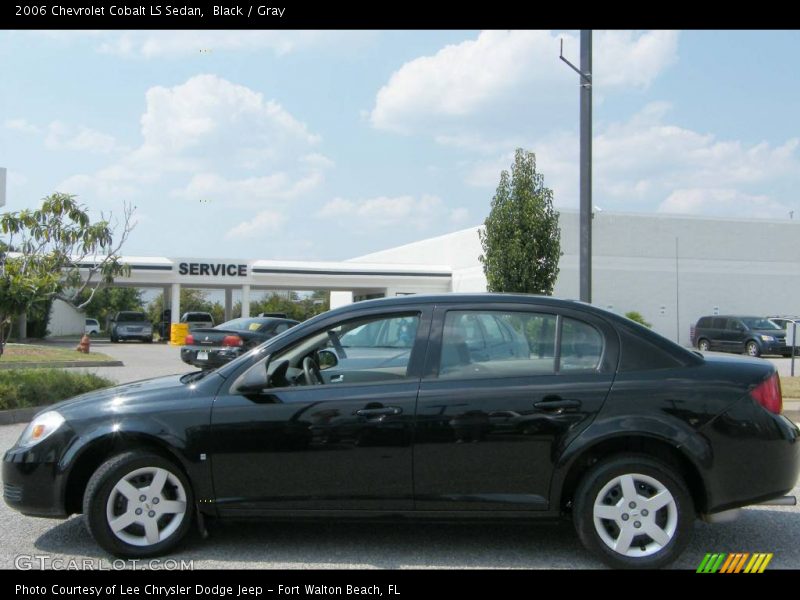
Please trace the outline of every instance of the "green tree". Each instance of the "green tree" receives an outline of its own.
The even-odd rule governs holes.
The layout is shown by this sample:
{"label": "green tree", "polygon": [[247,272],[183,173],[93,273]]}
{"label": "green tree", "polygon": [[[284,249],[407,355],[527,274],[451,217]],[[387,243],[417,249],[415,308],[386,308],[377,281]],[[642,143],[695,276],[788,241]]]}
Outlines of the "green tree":
{"label": "green tree", "polygon": [[640,313],[636,311],[630,311],[625,313],[625,317],[642,325],[648,328],[652,327],[651,323],[646,321]]}
{"label": "green tree", "polygon": [[251,303],[251,315],[256,315],[260,313],[284,313],[288,318],[303,321],[329,309],[329,293],[325,291],[316,291],[311,294],[301,298],[300,294],[291,291],[290,297],[274,293],[267,294],[261,299]]}
{"label": "green tree", "polygon": [[558,262],[561,254],[560,246],[559,213],[553,209],[553,191],[544,186],[543,176],[536,171],[535,154],[517,148],[510,176],[508,171],[502,170],[499,184],[491,203],[491,211],[479,233],[483,254],[480,258],[487,280],[487,290],[494,292],[513,292],[551,295],[559,272]]}
{"label": "green tree", "polygon": [[87,315],[96,318],[99,322],[101,327],[106,328],[109,318],[119,311],[143,311],[143,291],[137,288],[125,287],[108,288],[108,287],[97,291],[86,307]]}
{"label": "green tree", "polygon": [[[179,319],[184,312],[207,312],[211,314],[216,325],[224,322],[224,308],[222,304],[218,302],[212,302],[208,300],[206,292],[200,289],[182,287],[180,293],[180,307],[181,315],[176,315]],[[152,323],[160,323],[162,311],[168,306],[164,301],[163,293],[161,293],[148,304],[147,309],[148,318]]]}
{"label": "green tree", "polygon": [[132,229],[132,208],[125,206],[122,233],[115,239],[115,225],[101,214],[98,221],[92,222],[85,206],[78,203],[72,195],[57,192],[43,199],[41,207],[37,209],[3,213],[0,217],[0,332],[0,357],[5,344],[6,329],[16,315],[57,298],[82,311],[100,288],[113,282],[115,277],[129,273],[129,267],[121,263],[118,253]]}

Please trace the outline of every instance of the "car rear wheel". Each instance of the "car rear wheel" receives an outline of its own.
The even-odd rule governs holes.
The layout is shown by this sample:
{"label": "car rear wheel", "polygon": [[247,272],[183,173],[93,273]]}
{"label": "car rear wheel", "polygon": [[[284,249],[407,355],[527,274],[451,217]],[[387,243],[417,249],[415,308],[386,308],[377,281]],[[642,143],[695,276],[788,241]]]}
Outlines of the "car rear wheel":
{"label": "car rear wheel", "polygon": [[698,342],[698,349],[705,352],[710,350],[710,344],[708,340],[704,339],[700,339]]}
{"label": "car rear wheel", "polygon": [[746,343],[745,347],[745,351],[747,355],[754,357],[759,357],[761,353],[760,349],[758,345],[755,341],[751,340]]}
{"label": "car rear wheel", "polygon": [[681,476],[669,466],[644,455],[617,456],[600,463],[585,475],[576,492],[573,515],[576,529],[584,546],[613,568],[657,568],[667,565],[676,559],[688,543],[695,515],[691,497]]}
{"label": "car rear wheel", "polygon": [[87,526],[94,539],[105,550],[114,555],[124,557],[145,557],[163,554],[177,545],[191,528],[193,500],[191,487],[186,477],[176,465],[161,456],[142,451],[132,451],[115,456],[98,468],[91,478],[84,493],[83,510]]}

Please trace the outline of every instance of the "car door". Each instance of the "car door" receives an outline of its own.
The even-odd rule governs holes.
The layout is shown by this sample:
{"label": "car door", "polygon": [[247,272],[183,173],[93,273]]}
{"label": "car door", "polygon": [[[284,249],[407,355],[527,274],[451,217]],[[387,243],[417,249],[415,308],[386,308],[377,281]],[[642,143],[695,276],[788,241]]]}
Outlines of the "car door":
{"label": "car door", "polygon": [[729,351],[734,352],[740,352],[744,350],[744,346],[747,336],[747,329],[744,324],[740,319],[733,318],[729,318],[726,322],[724,331],[722,335],[724,342],[724,348]]}
{"label": "car door", "polygon": [[[415,509],[420,510],[482,510],[533,511],[547,509],[554,457],[591,422],[603,404],[613,381],[618,355],[618,340],[613,329],[603,320],[582,312],[530,304],[449,305],[436,308],[417,408],[414,454]],[[467,344],[470,323],[476,318],[495,317],[526,340],[528,354],[490,357],[476,361]]]}
{"label": "car door", "polygon": [[[326,320],[299,339],[295,336],[272,350],[269,358],[262,359],[236,373],[216,399],[212,412],[213,457],[212,468],[217,508],[221,514],[260,514],[289,510],[410,510],[413,506],[412,481],[412,443],[414,412],[431,315],[430,307],[405,307],[400,311],[360,314],[341,321]],[[399,318],[414,320],[415,334],[402,360],[396,358],[390,367],[364,356],[348,369],[348,354],[335,355],[339,337],[356,327]],[[318,372],[324,384],[310,384],[303,364],[306,358],[318,357],[321,352],[329,353]],[[254,390],[246,382],[263,377],[264,387]],[[269,385],[263,372],[269,372]]]}

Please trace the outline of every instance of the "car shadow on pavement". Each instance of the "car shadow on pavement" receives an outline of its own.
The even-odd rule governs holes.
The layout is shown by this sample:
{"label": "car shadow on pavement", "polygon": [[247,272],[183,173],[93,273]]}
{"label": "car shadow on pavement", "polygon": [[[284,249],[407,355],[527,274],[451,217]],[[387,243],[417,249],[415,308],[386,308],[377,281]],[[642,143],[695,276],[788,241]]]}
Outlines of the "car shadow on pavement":
{"label": "car shadow on pavement", "polygon": [[[194,561],[194,568],[276,568],[280,569],[321,568],[445,568],[596,569],[604,566],[583,548],[570,524],[459,523],[451,524],[400,521],[391,523],[349,522],[345,523],[232,521],[209,524],[210,538],[204,541],[194,529],[178,551],[162,558]],[[699,521],[695,524],[692,541],[673,568],[695,570],[707,552],[774,552],[770,568],[800,568],[800,549],[796,542],[799,533],[797,514],[784,510],[746,509],[737,522],[711,525]],[[67,558],[115,560],[95,544],[85,527],[81,517],[74,517],[46,531],[34,543],[38,550]]]}

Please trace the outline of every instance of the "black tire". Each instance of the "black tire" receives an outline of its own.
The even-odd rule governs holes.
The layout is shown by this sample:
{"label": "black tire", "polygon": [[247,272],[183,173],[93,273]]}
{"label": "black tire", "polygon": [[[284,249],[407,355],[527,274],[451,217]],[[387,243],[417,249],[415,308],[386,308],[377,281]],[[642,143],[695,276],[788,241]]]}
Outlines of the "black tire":
{"label": "black tire", "polygon": [[753,340],[749,340],[745,345],[745,354],[752,357],[759,357],[761,354],[761,350],[757,342]]}
{"label": "black tire", "polygon": [[118,343],[118,338],[112,334],[110,337],[110,342],[113,343]]}
{"label": "black tire", "polygon": [[[179,467],[164,457],[141,450],[134,450],[114,456],[98,468],[88,482],[83,499],[83,512],[87,528],[97,543],[107,552],[120,557],[141,558],[161,555],[171,550],[180,543],[191,527],[194,514],[194,500],[190,483]],[[183,496],[179,492],[179,488],[168,479],[160,497],[163,502],[185,499],[185,509],[177,523],[172,521],[180,515],[168,512],[155,519],[151,519],[156,525],[159,535],[168,532],[163,539],[154,543],[147,543],[145,528],[136,522],[130,524],[117,535],[111,528],[107,514],[109,499],[113,495],[111,506],[118,516],[128,513],[127,501],[114,487],[124,479],[139,470],[145,471],[151,469],[164,470],[178,481],[183,489]],[[156,506],[153,496],[148,497],[149,488],[142,484],[141,489],[148,503],[142,505],[146,511]],[[121,539],[119,535],[134,539],[138,538],[146,544],[140,545]],[[144,482],[147,475],[140,475],[138,480]]]}
{"label": "black tire", "polygon": [[[617,568],[633,569],[642,568],[649,569],[662,567],[674,561],[688,544],[695,518],[695,511],[691,496],[680,474],[668,465],[644,455],[631,454],[615,456],[597,464],[582,479],[575,493],[573,519],[579,537],[586,548],[610,566]],[[596,526],[594,512],[595,502],[607,486],[613,486],[617,480],[626,475],[633,475],[632,479],[639,503],[633,508],[625,504],[625,495],[620,486],[613,487],[601,495],[608,501],[613,501],[615,490],[621,494],[619,502],[622,515],[619,523],[626,527],[639,523],[640,529],[627,529],[637,535],[631,541],[639,540],[639,545],[631,543],[629,551],[635,555],[622,554],[608,545],[613,542],[619,543],[623,533],[616,521],[599,519]],[[650,515],[642,505],[657,488],[642,478],[649,478],[671,494],[673,502]],[[660,546],[644,532],[651,522],[660,528],[669,541]],[[603,530],[607,541],[603,539],[599,530]],[[610,510],[615,504],[609,504]]]}
{"label": "black tire", "polygon": [[698,342],[698,349],[701,351],[709,351],[710,349],[710,343],[707,339],[701,338]]}
{"label": "black tire", "polygon": [[145,338],[143,341],[146,343],[153,343],[153,337],[151,336],[152,337]]}

